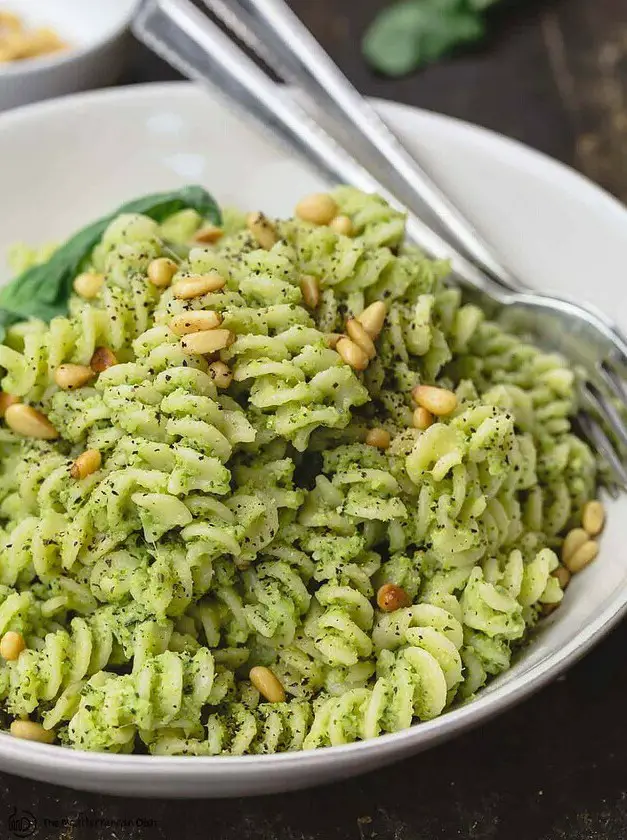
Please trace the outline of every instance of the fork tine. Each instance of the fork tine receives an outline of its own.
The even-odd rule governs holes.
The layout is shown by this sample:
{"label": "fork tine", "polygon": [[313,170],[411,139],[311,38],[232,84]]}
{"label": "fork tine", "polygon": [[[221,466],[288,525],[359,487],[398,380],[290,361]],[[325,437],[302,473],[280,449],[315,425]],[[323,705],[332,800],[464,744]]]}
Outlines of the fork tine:
{"label": "fork tine", "polygon": [[627,388],[624,382],[617,372],[606,362],[602,362],[598,367],[598,372],[607,387],[621,403],[627,405]]}
{"label": "fork tine", "polygon": [[600,416],[606,422],[621,444],[627,449],[627,425],[612,401],[605,396],[594,384],[587,382],[582,388],[582,393],[592,411]]}
{"label": "fork tine", "polygon": [[627,470],[609,438],[597,421],[588,414],[580,412],[577,417],[578,423],[582,432],[588,439],[595,449],[602,455],[613,474],[618,486],[622,491],[627,492]]}
{"label": "fork tine", "polygon": [[621,490],[619,486],[614,483],[607,482],[605,485],[605,489],[611,498],[615,500],[619,498],[621,494]]}

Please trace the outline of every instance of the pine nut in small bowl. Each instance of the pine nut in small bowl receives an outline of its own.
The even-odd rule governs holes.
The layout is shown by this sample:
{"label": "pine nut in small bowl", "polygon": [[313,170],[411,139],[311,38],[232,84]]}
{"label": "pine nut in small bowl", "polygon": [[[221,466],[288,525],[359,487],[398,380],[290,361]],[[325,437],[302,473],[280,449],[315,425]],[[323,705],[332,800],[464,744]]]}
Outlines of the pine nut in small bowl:
{"label": "pine nut in small bowl", "polygon": [[90,0],[84,3],[72,0],[0,0],[0,111],[40,100],[113,83],[122,75],[126,53],[127,31],[137,0]]}

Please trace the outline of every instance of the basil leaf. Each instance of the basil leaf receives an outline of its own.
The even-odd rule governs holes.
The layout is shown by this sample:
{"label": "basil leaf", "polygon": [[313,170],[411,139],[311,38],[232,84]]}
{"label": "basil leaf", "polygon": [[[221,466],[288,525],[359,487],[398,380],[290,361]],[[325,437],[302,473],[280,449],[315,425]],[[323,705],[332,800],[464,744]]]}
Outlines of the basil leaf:
{"label": "basil leaf", "polygon": [[482,9],[495,0],[403,0],[383,10],[377,17],[365,34],[362,46],[364,55],[373,68],[389,76],[401,76],[437,59],[459,44],[480,39],[485,34]]}
{"label": "basil leaf", "polygon": [[78,232],[56,251],[46,263],[29,268],[0,290],[0,341],[4,336],[6,327],[12,323],[32,317],[48,321],[55,316],[66,313],[68,301],[72,291],[72,283],[81,265],[101,238],[110,222],[121,213],[141,213],[160,223],[172,214],[186,208],[193,208],[203,217],[217,225],[221,225],[221,214],[218,206],[210,194],[200,186],[187,186],[179,190],[145,196],[124,204],[115,211]]}

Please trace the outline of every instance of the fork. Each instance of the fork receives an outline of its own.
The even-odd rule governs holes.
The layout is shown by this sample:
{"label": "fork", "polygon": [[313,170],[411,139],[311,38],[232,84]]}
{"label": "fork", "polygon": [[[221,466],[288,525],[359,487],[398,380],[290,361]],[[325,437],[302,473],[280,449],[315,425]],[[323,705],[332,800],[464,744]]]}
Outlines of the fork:
{"label": "fork", "polygon": [[[511,273],[463,215],[426,174],[365,100],[361,97],[282,0],[227,0],[203,0],[216,15],[282,76],[297,83],[334,124],[330,134],[317,123],[286,88],[277,85],[226,33],[188,0],[142,0],[133,25],[136,36],[188,77],[211,84],[235,103],[244,114],[256,118],[257,127],[299,154],[330,183],[348,183],[367,192],[377,192],[393,205],[407,210],[407,238],[433,258],[448,259],[455,278],[491,316],[496,316],[511,329],[532,334],[542,346],[564,354],[581,371],[579,424],[582,432],[606,462],[612,475],[609,491],[627,490],[627,472],[623,454],[627,449],[627,425],[620,411],[627,406],[627,342],[619,330],[602,314],[568,300],[531,292]],[[463,254],[424,222],[416,214],[421,202],[431,209],[450,238],[461,246]],[[341,145],[350,134],[352,154]]]}

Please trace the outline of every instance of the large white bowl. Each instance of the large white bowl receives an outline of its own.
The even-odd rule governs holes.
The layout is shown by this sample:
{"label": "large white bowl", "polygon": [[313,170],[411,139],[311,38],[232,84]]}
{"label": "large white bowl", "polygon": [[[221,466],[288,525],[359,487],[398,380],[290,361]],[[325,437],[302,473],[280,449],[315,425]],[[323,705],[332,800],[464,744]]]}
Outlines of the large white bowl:
{"label": "large white bowl", "polygon": [[30,27],[51,26],[70,47],[66,50],[32,59],[0,64],[0,111],[39,100],[110,84],[119,79],[124,68],[128,29],[133,11],[139,0],[0,0],[0,8],[16,12]]}
{"label": "large white bowl", "polygon": [[[202,182],[223,202],[289,215],[299,195],[320,185],[316,177],[230,113],[206,93],[190,85],[173,83],[93,93],[22,109],[0,118],[0,161],[12,161],[3,167],[0,197],[0,254],[15,240],[40,241],[60,238],[126,199],[188,182]],[[79,788],[119,794],[161,797],[217,797],[275,792],[327,782],[370,770],[427,748],[501,712],[559,674],[604,635],[623,613],[627,602],[627,567],[621,522],[627,518],[627,499],[609,504],[609,518],[599,559],[575,579],[563,604],[510,671],[491,684],[474,702],[403,732],[347,746],[274,756],[187,758],[87,754],[18,740],[0,733],[0,768],[9,772]],[[406,141],[428,161],[438,177],[496,243],[515,270],[541,287],[557,289],[603,308],[627,329],[627,295],[623,281],[627,230],[627,212],[617,202],[572,171],[512,141],[469,125],[391,103],[380,103],[381,110]]]}

